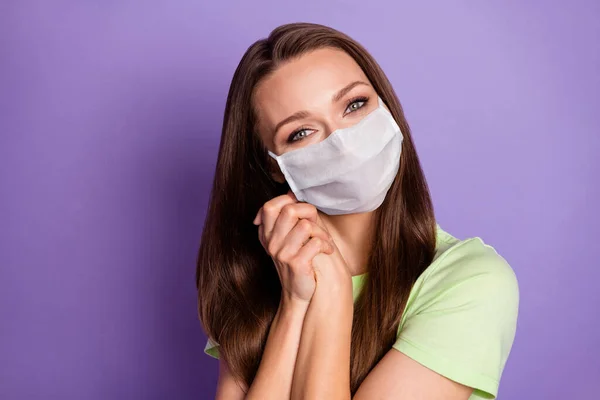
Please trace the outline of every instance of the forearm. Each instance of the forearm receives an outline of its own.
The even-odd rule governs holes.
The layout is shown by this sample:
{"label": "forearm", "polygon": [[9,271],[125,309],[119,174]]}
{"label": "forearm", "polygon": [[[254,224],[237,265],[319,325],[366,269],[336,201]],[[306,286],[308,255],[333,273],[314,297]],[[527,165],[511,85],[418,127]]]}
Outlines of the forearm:
{"label": "forearm", "polygon": [[353,305],[350,290],[350,299],[347,290],[343,290],[333,293],[326,288],[317,288],[310,304],[304,321],[293,380],[292,395],[292,400],[309,399],[350,399],[350,354]]}
{"label": "forearm", "polygon": [[289,399],[291,395],[292,379],[301,336],[302,326],[307,310],[308,305],[298,302],[282,300],[279,308],[271,326],[266,344],[256,376],[251,385],[246,396],[247,400],[259,399],[264,400],[275,399],[273,400]]}

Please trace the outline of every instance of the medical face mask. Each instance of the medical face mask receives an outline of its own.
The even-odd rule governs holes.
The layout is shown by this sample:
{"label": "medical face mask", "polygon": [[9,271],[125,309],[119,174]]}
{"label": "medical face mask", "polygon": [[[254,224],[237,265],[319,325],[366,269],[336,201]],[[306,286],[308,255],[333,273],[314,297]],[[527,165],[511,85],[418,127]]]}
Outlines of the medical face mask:
{"label": "medical face mask", "polygon": [[378,108],[367,115],[358,123],[350,127],[334,131],[325,140],[283,154],[278,156],[269,151],[269,155],[276,160],[286,180],[297,199],[311,204],[321,211],[329,215],[347,214],[372,211],[381,205],[398,171],[403,137],[399,126],[385,107],[382,100],[378,97]]}

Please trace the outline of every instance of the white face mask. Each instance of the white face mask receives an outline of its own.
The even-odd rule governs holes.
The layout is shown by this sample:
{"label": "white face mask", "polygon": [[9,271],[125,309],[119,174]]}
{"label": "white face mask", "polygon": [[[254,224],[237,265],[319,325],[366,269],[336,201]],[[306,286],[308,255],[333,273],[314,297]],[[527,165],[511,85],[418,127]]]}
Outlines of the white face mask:
{"label": "white face mask", "polygon": [[299,200],[309,203],[328,215],[337,215],[373,211],[381,205],[398,171],[403,137],[400,128],[384,105],[382,99],[378,98],[379,106],[354,126],[334,131],[325,140],[283,154],[278,156],[269,151],[269,155],[276,160],[291,190]]}

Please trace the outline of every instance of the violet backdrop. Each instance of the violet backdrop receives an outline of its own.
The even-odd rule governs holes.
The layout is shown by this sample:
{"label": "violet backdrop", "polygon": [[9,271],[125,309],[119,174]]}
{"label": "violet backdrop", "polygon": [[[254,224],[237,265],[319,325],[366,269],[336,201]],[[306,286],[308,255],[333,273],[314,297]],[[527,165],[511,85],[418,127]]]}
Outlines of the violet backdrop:
{"label": "violet backdrop", "polygon": [[599,213],[600,89],[600,1],[446,1],[430,2],[341,0],[290,2],[265,0],[241,1],[148,0],[144,1],[3,1],[0,11],[0,399],[211,399],[214,395],[218,362],[202,353],[205,338],[196,316],[195,260],[217,154],[224,105],[230,79],[246,47],[281,23],[296,21],[323,22],[349,34],[367,47],[386,71],[403,104],[433,196],[438,220],[442,227],[458,237],[480,236],[495,247],[517,271],[522,301],[517,336],[501,385],[499,399],[581,399],[596,396],[600,367]]}

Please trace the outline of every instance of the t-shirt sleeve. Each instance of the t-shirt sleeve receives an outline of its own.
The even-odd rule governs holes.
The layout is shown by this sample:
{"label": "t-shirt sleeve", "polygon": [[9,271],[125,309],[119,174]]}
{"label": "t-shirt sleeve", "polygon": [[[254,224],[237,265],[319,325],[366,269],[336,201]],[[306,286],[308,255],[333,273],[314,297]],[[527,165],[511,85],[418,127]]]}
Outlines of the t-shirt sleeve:
{"label": "t-shirt sleeve", "polygon": [[459,243],[442,255],[426,270],[418,287],[413,288],[414,295],[409,298],[397,339],[393,347],[428,368],[452,380],[475,389],[471,398],[494,399],[497,395],[500,378],[515,336],[519,297],[518,285],[514,272],[505,260],[491,247],[485,244],[477,237]]}
{"label": "t-shirt sleeve", "polygon": [[218,344],[214,342],[209,338],[206,343],[204,350],[204,353],[213,357],[217,359],[219,359],[219,346]]}

